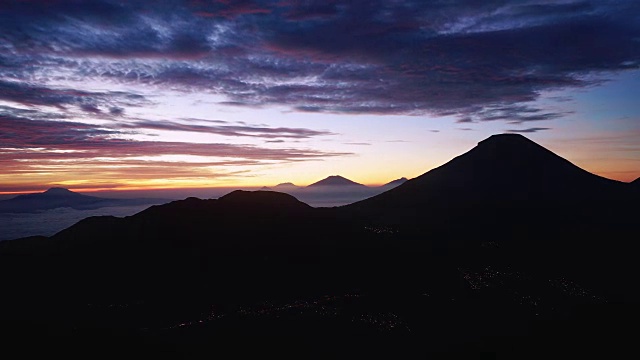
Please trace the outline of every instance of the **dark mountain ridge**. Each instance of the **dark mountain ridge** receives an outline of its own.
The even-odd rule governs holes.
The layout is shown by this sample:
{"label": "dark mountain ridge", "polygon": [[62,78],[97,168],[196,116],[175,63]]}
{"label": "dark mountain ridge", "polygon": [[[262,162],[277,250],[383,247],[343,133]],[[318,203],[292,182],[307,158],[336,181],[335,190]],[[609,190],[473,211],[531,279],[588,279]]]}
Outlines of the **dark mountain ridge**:
{"label": "dark mountain ridge", "polygon": [[447,163],[382,194],[344,207],[351,211],[366,213],[379,219],[397,219],[397,221],[433,216],[431,223],[438,222],[437,218],[461,217],[482,218],[484,211],[504,210],[504,214],[495,214],[490,224],[509,223],[512,216],[527,216],[547,218],[570,208],[579,208],[578,203],[587,206],[582,210],[598,207],[603,211],[608,205],[627,201],[628,187],[624,183],[600,177],[584,170],[519,134],[502,134],[491,136],[466,153],[455,158]]}
{"label": "dark mountain ridge", "polygon": [[[520,135],[495,135],[446,164],[368,200],[337,208],[313,208],[289,195],[270,191],[235,191],[217,199],[190,198],[152,207],[126,218],[90,217],[50,238],[37,237],[0,243],[0,272],[9,275],[3,282],[4,295],[0,299],[0,323],[7,328],[51,328],[53,333],[85,333],[90,330],[147,337],[155,344],[173,344],[180,349],[212,349],[211,340],[233,334],[244,340],[250,335],[280,334],[314,339],[334,333],[340,336],[394,334],[418,336],[418,342],[407,338],[408,349],[443,351],[462,348],[493,351],[518,348],[525,352],[558,344],[573,351],[573,345],[586,342],[613,345],[625,326],[636,323],[640,316],[632,311],[640,301],[635,283],[640,273],[636,261],[638,230],[636,218],[625,207],[639,200],[629,185],[590,174]],[[513,333],[522,339],[514,344]]]}
{"label": "dark mountain ridge", "polygon": [[401,178],[391,181],[385,184],[380,186],[380,188],[385,188],[389,189],[395,187],[396,187],[408,181],[408,179],[404,177],[401,177]]}

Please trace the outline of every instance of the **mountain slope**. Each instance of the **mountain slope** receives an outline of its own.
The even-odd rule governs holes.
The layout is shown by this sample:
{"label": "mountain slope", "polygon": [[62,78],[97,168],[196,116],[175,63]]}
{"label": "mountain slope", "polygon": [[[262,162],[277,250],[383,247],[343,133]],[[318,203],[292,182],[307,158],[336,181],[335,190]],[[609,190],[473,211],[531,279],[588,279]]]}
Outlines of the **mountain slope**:
{"label": "mountain slope", "polygon": [[396,187],[405,183],[408,179],[404,177],[397,179],[389,182],[385,184],[380,186],[380,188],[390,189]]}
{"label": "mountain slope", "polygon": [[[374,198],[339,208],[313,208],[286,194],[268,191],[236,191],[214,200],[191,198],[151,207],[131,217],[90,217],[50,238],[37,237],[0,243],[0,273],[5,274],[0,302],[0,329],[13,332],[20,326],[31,343],[36,329],[51,329],[52,334],[95,332],[109,344],[115,335],[156,334],[158,343],[177,341],[190,350],[197,344],[211,350],[211,340],[236,335],[244,342],[253,335],[287,334],[321,341],[326,334],[336,334],[350,342],[358,335],[405,334],[414,334],[416,349],[439,346],[444,350],[477,343],[483,350],[514,346],[514,333],[528,338],[521,346],[524,354],[548,341],[549,334],[558,333],[558,343],[566,344],[568,335],[574,337],[575,344],[584,344],[586,333],[594,343],[609,335],[616,340],[640,319],[637,260],[639,231],[635,214],[620,205],[619,198],[631,198],[629,186],[590,174],[523,137],[498,135],[480,143],[476,148],[444,165]],[[629,301],[629,306],[607,311],[606,306],[619,304]]]}
{"label": "mountain slope", "polygon": [[120,246],[127,248],[131,254],[145,252],[151,243],[156,252],[172,255],[172,247],[197,249],[204,254],[210,249],[224,249],[233,248],[249,250],[255,248],[284,248],[288,246],[296,247],[298,233],[303,227],[312,225],[307,221],[314,209],[287,194],[263,190],[250,192],[238,190],[216,199],[203,200],[196,198],[190,198],[161,205],[155,205],[135,215],[124,218],[106,217],[88,218],[52,237],[51,242],[73,251],[95,246],[103,253],[114,251],[121,251]]}
{"label": "mountain slope", "polygon": [[354,208],[413,207],[456,206],[456,204],[510,202],[508,203],[549,201],[554,202],[574,200],[578,201],[595,200],[621,195],[625,190],[625,184],[589,173],[532,141],[519,134],[501,134],[491,136],[466,153],[455,158],[447,163],[378,196],[350,205]]}
{"label": "mountain slope", "polygon": [[583,283],[623,297],[637,298],[640,294],[628,286],[637,270],[635,254],[640,250],[640,245],[634,239],[639,236],[636,214],[627,210],[635,207],[640,198],[627,184],[597,176],[582,169],[521,135],[503,134],[492,136],[478,144],[475,148],[443,165],[384,193],[356,203],[339,208],[340,215],[360,220],[363,226],[386,231],[402,233],[404,239],[410,239],[438,254],[456,254],[462,263],[481,264],[489,261],[480,256],[492,248],[491,262],[500,262],[538,273],[564,274]]}

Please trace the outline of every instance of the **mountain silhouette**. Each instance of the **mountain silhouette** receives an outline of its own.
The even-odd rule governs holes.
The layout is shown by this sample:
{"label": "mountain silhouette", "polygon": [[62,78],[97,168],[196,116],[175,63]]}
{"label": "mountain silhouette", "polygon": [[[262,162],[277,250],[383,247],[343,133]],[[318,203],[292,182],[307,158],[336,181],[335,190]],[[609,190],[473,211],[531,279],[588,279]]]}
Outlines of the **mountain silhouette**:
{"label": "mountain silhouette", "polygon": [[50,188],[43,193],[43,194],[51,196],[76,196],[81,195],[76,193],[75,193],[67,189],[58,187],[52,187],[54,188]]}
{"label": "mountain silhouette", "polygon": [[[559,344],[570,351],[587,341],[614,347],[629,335],[625,330],[640,321],[637,256],[640,234],[635,213],[627,211],[640,199],[629,185],[591,174],[521,135],[500,134],[480,142],[476,147],[443,165],[374,197],[343,207],[314,208],[287,194],[271,191],[235,191],[216,199],[189,198],[151,207],[135,215],[121,218],[107,216],[87,218],[51,237],[36,237],[0,242],[0,273],[4,274],[0,310],[0,330],[24,332],[31,342],[35,330],[89,337],[93,333],[102,345],[118,348],[120,335],[175,351],[212,351],[211,338],[236,337],[242,342],[253,336],[281,335],[302,337],[313,344],[307,351],[317,351],[318,340],[331,333],[359,352],[361,343],[350,343],[356,336],[407,335],[403,348],[448,351],[459,348],[492,352],[517,349],[526,355],[534,347],[549,351]],[[320,182],[353,184],[343,177],[330,177]],[[47,196],[76,197],[60,189]]]}
{"label": "mountain silhouette", "polygon": [[339,187],[365,187],[365,185],[355,182],[341,176],[333,175],[319,181],[311,184],[306,187],[311,188],[326,186]]}
{"label": "mountain silhouette", "polygon": [[397,179],[389,182],[381,186],[379,187],[388,189],[399,186],[407,181],[408,181],[408,179],[404,177]]}
{"label": "mountain silhouette", "polygon": [[466,153],[455,158],[447,163],[382,194],[352,205],[359,208],[410,207],[423,206],[427,208],[437,206],[450,208],[463,203],[510,203],[527,202],[532,203],[570,201],[594,201],[624,194],[624,184],[592,174],[578,167],[561,157],[519,134],[499,134],[482,141],[474,148]]}
{"label": "mountain silhouette", "polygon": [[288,194],[274,191],[262,191],[256,192],[237,190],[219,198],[218,202],[224,206],[243,207],[249,210],[264,209],[283,211],[298,211],[310,209],[311,207]]}
{"label": "mountain silhouette", "polygon": [[169,201],[164,199],[139,198],[133,199],[114,199],[91,196],[76,193],[64,188],[55,187],[47,190],[41,193],[26,194],[17,196],[11,199],[0,201],[0,213],[29,213],[64,207],[79,210],[85,210],[94,209],[111,206],[127,206],[163,203]]}
{"label": "mountain silhouette", "polygon": [[272,188],[274,191],[279,191],[283,192],[294,191],[302,189],[302,187],[296,185],[290,182],[284,182],[286,183],[281,183],[277,185]]}
{"label": "mountain silhouette", "polygon": [[[619,247],[635,253],[637,244],[625,242],[625,237],[636,232],[636,220],[626,209],[633,207],[638,198],[624,183],[604,178],[588,172],[519,134],[498,134],[480,142],[477,146],[447,163],[382,194],[340,208],[344,216],[363,219],[365,226],[386,227],[405,229],[407,236],[432,238],[428,246],[443,252],[461,252],[471,260],[483,245],[489,243],[509,252],[508,261],[539,270],[539,261],[543,261],[548,270],[563,272],[590,283],[598,279],[598,288],[615,287],[619,290],[623,288],[622,282],[631,281],[626,275],[634,272],[628,268],[635,262],[628,253],[619,253]],[[616,273],[610,281],[612,286],[602,279],[602,274]],[[609,246],[603,246],[602,239],[609,239]],[[597,266],[592,262],[597,257]],[[583,254],[574,259],[576,253]]]}

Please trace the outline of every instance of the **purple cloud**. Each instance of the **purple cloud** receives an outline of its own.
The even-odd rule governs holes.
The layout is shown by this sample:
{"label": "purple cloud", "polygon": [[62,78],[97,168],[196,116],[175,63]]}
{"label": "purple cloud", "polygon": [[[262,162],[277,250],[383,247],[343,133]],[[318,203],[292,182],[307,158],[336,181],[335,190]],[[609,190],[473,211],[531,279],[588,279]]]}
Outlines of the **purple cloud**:
{"label": "purple cloud", "polygon": [[[188,91],[206,91],[227,97],[223,104],[252,107],[281,105],[297,111],[339,113],[357,113],[456,116],[460,122],[501,121],[516,123],[557,119],[566,113],[544,111],[534,103],[543,91],[589,86],[609,72],[637,69],[640,63],[640,22],[640,5],[633,1],[569,1],[558,3],[543,1],[414,1],[390,2],[381,0],[344,2],[328,1],[127,1],[97,0],[80,4],[71,0],[45,1],[9,1],[0,10],[0,77],[13,80],[0,86],[5,99],[28,104],[77,105],[88,113],[107,112],[118,104],[104,105],[100,102],[80,101],[81,97],[64,93],[48,94],[39,91],[45,84],[31,84],[32,74],[61,69],[78,77],[89,76],[125,83],[140,83]],[[35,89],[32,96],[10,94],[14,87]]]}
{"label": "purple cloud", "polygon": [[546,130],[550,130],[552,128],[544,127],[531,127],[533,128],[521,129],[514,129],[506,130],[507,132],[516,133],[533,133]]}
{"label": "purple cloud", "polygon": [[193,132],[213,134],[236,137],[255,137],[271,139],[278,138],[303,139],[318,136],[335,135],[334,133],[326,131],[319,131],[310,129],[279,127],[275,128],[263,126],[249,126],[245,125],[241,126],[227,125],[205,125],[182,123],[171,121],[157,121],[144,120],[128,123],[118,123],[117,128],[126,129],[144,129],[174,131]]}

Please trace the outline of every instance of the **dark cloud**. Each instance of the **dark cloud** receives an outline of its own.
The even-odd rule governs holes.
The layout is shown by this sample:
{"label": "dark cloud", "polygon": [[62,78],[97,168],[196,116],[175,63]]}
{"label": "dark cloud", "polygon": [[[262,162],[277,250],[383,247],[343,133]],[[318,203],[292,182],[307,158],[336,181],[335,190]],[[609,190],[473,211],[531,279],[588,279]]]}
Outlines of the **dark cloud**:
{"label": "dark cloud", "polygon": [[[151,141],[141,141],[129,139],[126,133],[116,129],[73,121],[31,119],[19,116],[20,111],[9,112],[6,107],[0,110],[0,143],[5,150],[0,154],[0,162],[19,162],[26,159],[48,159],[55,158],[78,159],[92,159],[97,157],[118,158],[141,156],[176,155],[191,155],[209,157],[236,158],[260,161],[296,161],[314,159],[321,159],[325,157],[348,155],[347,153],[314,151],[289,148],[270,149],[249,145],[213,143],[194,143]],[[237,127],[237,131],[257,132],[252,136],[271,137],[309,137],[314,131],[305,129]],[[39,149],[34,152],[28,149]]]}
{"label": "dark cloud", "polygon": [[124,114],[124,108],[118,107],[112,107],[109,109],[109,113],[112,115],[116,116],[120,116]]}
{"label": "dark cloud", "polygon": [[191,123],[182,123],[170,121],[155,121],[145,120],[128,123],[119,123],[117,127],[123,129],[144,129],[174,131],[194,132],[236,137],[255,137],[271,139],[278,138],[300,139],[318,136],[334,135],[336,134],[326,131],[319,131],[310,129],[278,127],[276,128],[263,126],[233,125],[203,125]]}
{"label": "dark cloud", "polygon": [[287,5],[288,9],[284,15],[286,19],[293,21],[316,20],[326,20],[334,16],[338,15],[340,2],[334,0],[318,1],[317,2],[300,0],[293,0],[283,4]]}
{"label": "dark cloud", "polygon": [[456,116],[460,122],[501,121],[517,123],[556,119],[565,113],[542,110],[535,102],[543,91],[587,86],[608,73],[638,68],[640,61],[640,22],[640,4],[635,1],[467,1],[312,1],[294,0],[278,1],[110,1],[6,1],[0,9],[0,77],[15,80],[0,91],[11,98],[9,86],[32,87],[34,96],[20,95],[14,101],[30,104],[77,105],[87,112],[108,112],[111,107],[99,103],[71,101],[68,94],[49,95],[38,91],[44,84],[31,84],[32,74],[59,70],[66,76],[107,78],[112,81],[142,83],[189,91],[206,91],[226,96],[225,105],[257,107],[280,104],[304,112],[358,113]]}
{"label": "dark cloud", "polygon": [[193,10],[195,15],[200,17],[211,18],[222,17],[232,19],[244,15],[267,14],[271,13],[272,9],[268,7],[268,3],[264,4],[264,1],[242,0],[235,0],[231,1],[227,0],[222,0],[220,1],[191,1],[190,5]]}
{"label": "dark cloud", "polygon": [[456,123],[472,123],[486,121],[504,121],[513,124],[521,124],[527,122],[549,120],[556,119],[568,114],[568,112],[563,112],[543,111],[542,109],[533,107],[529,105],[502,105],[500,106],[488,106],[480,110],[476,110],[473,114],[464,116],[458,119]]}
{"label": "dark cloud", "polygon": [[32,120],[0,113],[0,142],[4,148],[17,149],[9,153],[18,160],[20,157],[20,149],[31,148],[51,148],[57,150],[74,150],[75,146],[86,145],[94,141],[103,143],[109,141],[108,135],[113,135],[119,133],[116,131],[97,128],[92,125],[77,122],[67,121],[45,120]]}
{"label": "dark cloud", "polygon": [[532,127],[534,128],[520,129],[515,129],[507,130],[507,132],[516,133],[533,133],[546,130],[550,130],[552,128],[544,127]]}
{"label": "dark cloud", "polygon": [[142,96],[137,94],[118,91],[100,92],[94,92],[40,85],[32,85],[24,82],[6,81],[0,80],[0,100],[6,101],[28,106],[40,105],[57,107],[63,109],[68,106],[76,106],[84,112],[93,113],[101,113],[100,107],[110,108],[111,113],[120,111],[117,105],[128,106],[139,106],[150,103]]}

